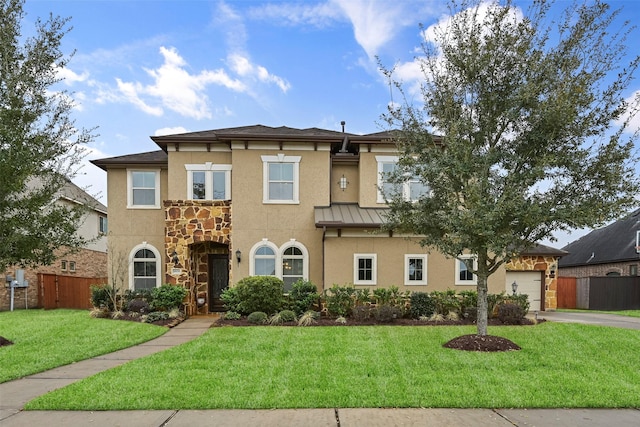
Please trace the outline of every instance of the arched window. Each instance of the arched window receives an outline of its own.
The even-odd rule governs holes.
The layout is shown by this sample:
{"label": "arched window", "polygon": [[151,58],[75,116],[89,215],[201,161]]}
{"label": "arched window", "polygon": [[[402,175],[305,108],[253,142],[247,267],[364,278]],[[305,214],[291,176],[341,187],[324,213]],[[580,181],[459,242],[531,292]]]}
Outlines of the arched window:
{"label": "arched window", "polygon": [[160,257],[158,251],[153,247],[147,244],[137,245],[132,251],[131,256],[130,280],[129,287],[133,290],[138,290],[151,289],[160,286],[160,270],[159,261]]}
{"label": "arched window", "polygon": [[250,276],[258,275],[278,276],[276,269],[277,247],[272,243],[265,239],[258,243],[252,248],[251,253]]}
{"label": "arched window", "polygon": [[291,290],[293,283],[304,278],[304,257],[302,251],[297,247],[290,247],[284,250],[282,260],[282,279],[284,283],[284,289],[286,293]]}

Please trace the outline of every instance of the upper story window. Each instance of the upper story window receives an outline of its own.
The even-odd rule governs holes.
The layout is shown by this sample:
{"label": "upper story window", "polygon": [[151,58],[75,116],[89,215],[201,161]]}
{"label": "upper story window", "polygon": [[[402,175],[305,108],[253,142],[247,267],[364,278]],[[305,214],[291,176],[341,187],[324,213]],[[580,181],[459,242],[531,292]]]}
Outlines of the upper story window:
{"label": "upper story window", "polygon": [[108,230],[107,219],[107,217],[103,216],[99,216],[99,226],[98,224],[99,229],[99,233],[103,234],[107,234]]}
{"label": "upper story window", "polygon": [[128,189],[127,208],[160,208],[160,170],[127,170],[127,185]]}
{"label": "upper story window", "polygon": [[186,164],[185,167],[187,171],[187,198],[190,200],[227,200],[231,199],[231,165],[224,165],[208,162],[204,164]]}
{"label": "upper story window", "polygon": [[283,154],[279,154],[275,156],[261,156],[263,164],[263,203],[284,204],[299,204],[299,167],[301,156],[287,156]]}
{"label": "upper story window", "polygon": [[403,199],[409,201],[416,201],[422,196],[428,193],[429,187],[421,182],[419,177],[410,177],[403,183],[393,183],[389,181],[389,177],[397,171],[399,156],[376,156],[378,175],[378,188],[377,203],[384,203],[396,196],[402,196]]}
{"label": "upper story window", "polygon": [[455,285],[477,285],[477,276],[473,274],[471,270],[465,261],[473,260],[473,268],[477,270],[477,258],[472,255],[460,255],[456,260],[456,270]]}

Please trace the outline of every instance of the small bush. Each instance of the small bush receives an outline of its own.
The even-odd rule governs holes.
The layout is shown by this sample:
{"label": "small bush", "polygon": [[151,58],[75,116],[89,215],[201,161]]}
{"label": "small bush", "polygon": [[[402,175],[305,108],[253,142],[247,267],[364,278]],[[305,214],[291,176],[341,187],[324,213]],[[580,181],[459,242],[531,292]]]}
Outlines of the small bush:
{"label": "small bush", "polygon": [[229,312],[233,312],[240,313],[240,303],[241,301],[239,297],[237,292],[237,288],[233,287],[234,288],[228,288],[223,290],[220,297],[223,302],[225,309]]}
{"label": "small bush", "polygon": [[185,297],[188,291],[181,286],[165,284],[157,288],[155,288],[151,291],[152,299],[151,308],[155,311],[169,311],[174,308],[179,308],[182,304]]}
{"label": "small bush", "polygon": [[493,318],[497,316],[498,306],[502,303],[505,298],[505,291],[499,294],[487,294],[487,304],[488,318]]}
{"label": "small bush", "polygon": [[283,295],[284,284],[282,280],[276,277],[270,276],[249,276],[239,281],[235,287],[239,301],[237,311],[243,314],[253,313],[259,311],[267,313],[274,313],[280,311],[283,307],[284,300]]}
{"label": "small bush", "polygon": [[90,317],[95,318],[105,318],[109,317],[109,313],[111,313],[105,308],[100,308],[94,307],[90,312]]}
{"label": "small bush", "polygon": [[346,325],[347,321],[347,319],[346,318],[341,316],[341,317],[336,318],[335,321],[336,324],[345,325]]}
{"label": "small bush", "polygon": [[298,326],[309,326],[315,324],[320,315],[320,313],[313,311],[307,311],[299,318],[298,322]]}
{"label": "small bush", "polygon": [[507,302],[515,304],[520,306],[525,314],[529,312],[530,305],[527,294],[515,294],[517,295],[505,296],[504,301]]}
{"label": "small bush", "polygon": [[232,311],[228,311],[224,314],[223,318],[227,320],[237,320],[241,318],[241,316],[239,313]]}
{"label": "small bush", "polygon": [[355,288],[348,286],[343,286],[333,285],[330,289],[325,291],[325,299],[329,315],[338,317],[341,316],[346,317],[351,315],[355,302],[353,296],[355,293]]}
{"label": "small bush", "polygon": [[317,291],[317,287],[310,281],[306,281],[301,279],[292,284],[292,288],[288,294],[289,304],[291,308],[295,313],[296,315],[300,315],[309,310],[319,301],[319,295]]}
{"label": "small bush", "polygon": [[459,293],[460,303],[460,316],[465,319],[473,321],[477,320],[477,299],[478,301],[477,291],[466,290],[468,291],[462,291]]}
{"label": "small bush", "polygon": [[525,313],[520,305],[512,303],[501,303],[498,308],[498,319],[502,322],[506,324],[511,324],[513,325],[520,324],[525,315]]}
{"label": "small bush", "polygon": [[460,308],[460,301],[457,296],[455,290],[448,290],[446,291],[432,291],[430,296],[434,300],[435,306],[435,312],[443,315],[443,316],[447,315],[451,311],[459,312]]}
{"label": "small bush", "polygon": [[127,311],[142,314],[146,314],[150,312],[150,307],[146,300],[139,299],[132,299],[127,305]]}
{"label": "small bush", "polygon": [[377,321],[383,323],[389,323],[398,318],[402,317],[402,311],[397,307],[392,306],[387,304],[377,307],[374,311],[374,316]]}
{"label": "small bush", "polygon": [[114,311],[114,298],[112,294],[113,289],[106,284],[102,284],[100,285],[91,285],[91,302],[94,308],[103,308],[109,311]]}
{"label": "small bush", "polygon": [[153,323],[157,321],[160,321],[169,319],[169,316],[167,312],[161,311],[154,311],[145,316],[144,317],[144,322],[149,323]]}
{"label": "small bush", "polygon": [[257,311],[249,314],[247,317],[248,322],[252,323],[253,324],[264,324],[267,322],[268,318],[267,314],[265,312]]}
{"label": "small bush", "polygon": [[434,313],[435,309],[435,304],[433,300],[428,293],[422,292],[413,292],[410,297],[410,312],[412,318],[419,318],[424,316],[429,317]]}
{"label": "small bush", "polygon": [[371,306],[369,305],[358,305],[353,308],[352,312],[352,316],[354,320],[361,321],[368,320],[371,316]]}
{"label": "small bush", "polygon": [[279,314],[283,321],[286,322],[291,322],[296,320],[296,315],[294,311],[290,310],[284,310],[279,313]]}

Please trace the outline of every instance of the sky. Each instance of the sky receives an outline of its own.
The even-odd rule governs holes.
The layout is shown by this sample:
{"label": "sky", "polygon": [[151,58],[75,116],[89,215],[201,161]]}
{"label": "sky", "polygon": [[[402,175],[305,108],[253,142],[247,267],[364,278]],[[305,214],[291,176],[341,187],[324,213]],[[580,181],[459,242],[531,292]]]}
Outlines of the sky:
{"label": "sky", "polygon": [[[157,150],[150,136],[259,124],[300,128],[316,127],[339,131],[344,119],[347,132],[359,134],[377,132],[385,129],[380,118],[394,98],[388,81],[380,72],[378,61],[387,68],[397,67],[395,75],[407,87],[415,87],[422,77],[415,60],[421,50],[420,24],[428,28],[447,18],[448,9],[444,0],[332,0],[286,1],[129,0],[26,0],[22,34],[28,36],[37,17],[46,18],[51,14],[70,18],[71,31],[62,39],[62,51],[75,53],[67,67],[59,72],[65,81],[59,85],[72,94],[76,104],[72,114],[78,127],[96,128],[97,137],[88,146],[84,166],[74,181],[106,204],[106,173],[88,162],[93,159]],[[623,9],[622,18],[640,24],[640,0],[612,0],[612,7]],[[585,229],[568,235],[559,232],[557,242],[544,242],[559,248],[585,234]],[[636,30],[630,38],[630,52],[638,54],[640,31]],[[628,95],[640,90],[640,81],[634,81]],[[515,0],[516,5],[525,9],[531,1]],[[560,0],[557,5],[560,9],[571,3],[567,0]],[[632,126],[640,130],[640,116]]]}

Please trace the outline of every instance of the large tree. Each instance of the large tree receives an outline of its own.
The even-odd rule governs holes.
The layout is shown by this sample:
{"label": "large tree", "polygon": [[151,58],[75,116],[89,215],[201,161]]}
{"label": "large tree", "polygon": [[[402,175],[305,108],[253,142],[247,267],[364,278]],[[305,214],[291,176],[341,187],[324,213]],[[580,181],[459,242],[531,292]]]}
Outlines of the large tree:
{"label": "large tree", "polygon": [[63,246],[70,249],[78,248],[85,241],[75,233],[83,217],[82,204],[58,202],[62,189],[74,175],[81,158],[81,145],[92,138],[90,131],[76,129],[70,115],[74,104],[69,93],[52,89],[60,81],[57,71],[66,65],[70,57],[62,54],[60,41],[68,31],[68,19],[51,16],[45,21],[36,20],[34,36],[22,37],[21,24],[24,17],[23,0],[0,0],[0,272],[10,265],[30,266],[53,263],[57,249]]}
{"label": "large tree", "polygon": [[[390,108],[386,117],[391,127],[398,128],[397,141],[400,157],[398,171],[389,178],[397,184],[415,175],[431,190],[416,202],[403,200],[400,195],[391,195],[387,227],[424,236],[421,244],[453,257],[472,253],[478,262],[463,260],[477,276],[478,304],[477,335],[487,335],[487,279],[513,257],[559,230],[596,226],[621,214],[637,203],[639,181],[634,170],[634,133],[627,132],[630,111],[637,111],[638,101],[626,102],[624,95],[639,60],[636,56],[622,66],[629,27],[610,28],[620,14],[599,1],[570,5],[555,22],[550,19],[551,1],[537,0],[524,14],[510,1],[482,2],[472,0],[450,3],[451,18],[424,32],[423,55],[419,59],[423,75],[420,105],[406,101]],[[393,82],[393,70],[382,69]]]}

